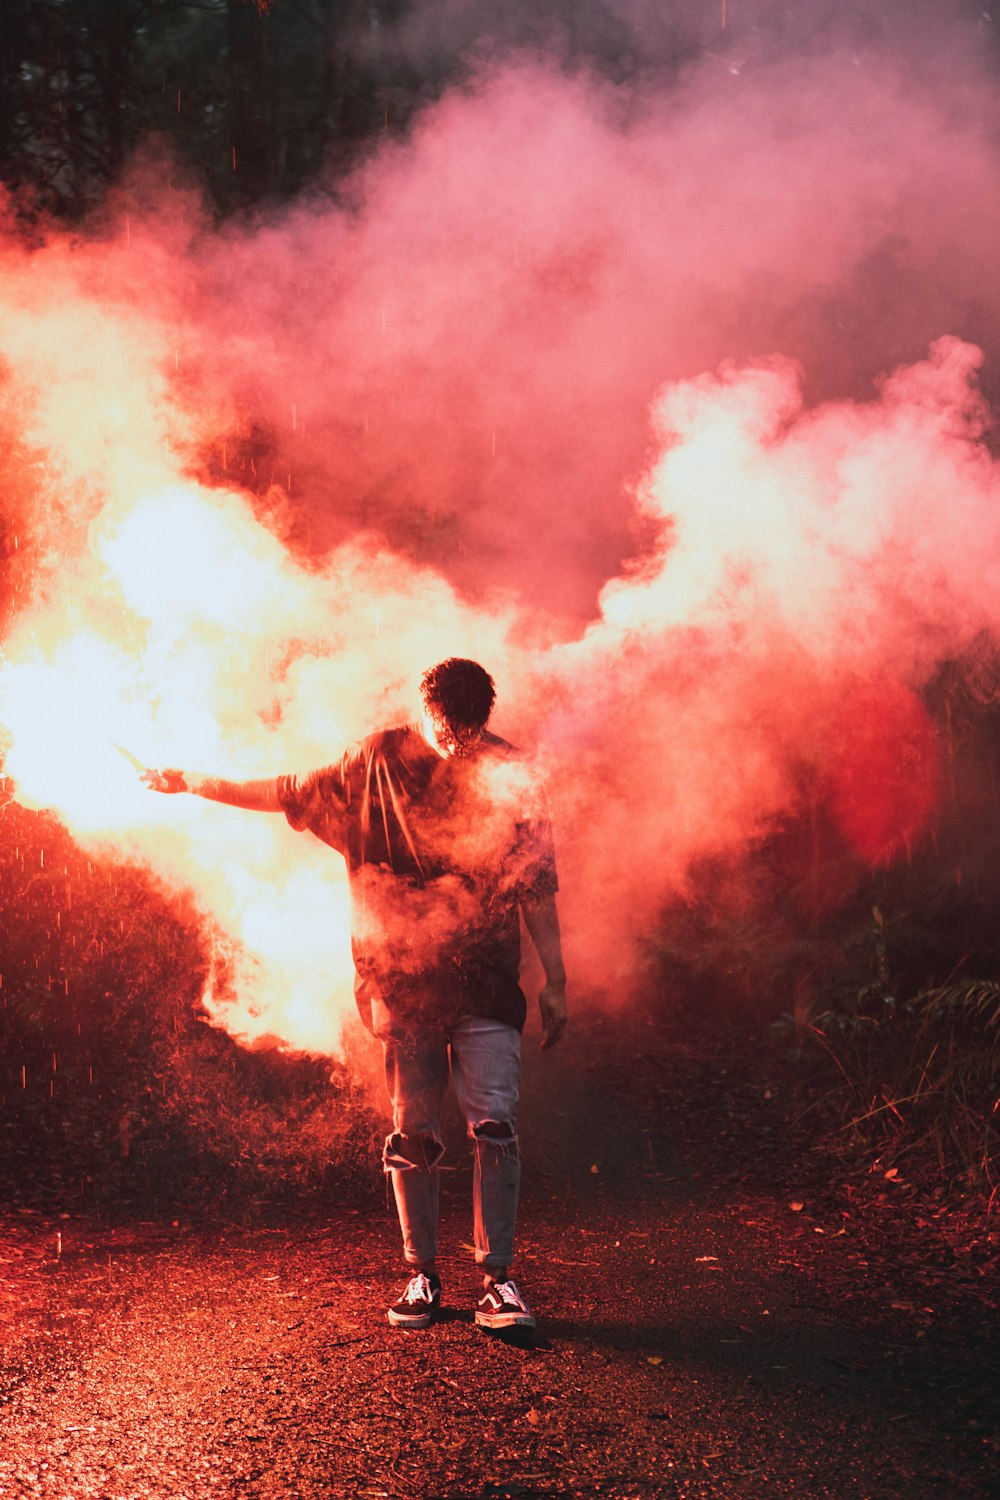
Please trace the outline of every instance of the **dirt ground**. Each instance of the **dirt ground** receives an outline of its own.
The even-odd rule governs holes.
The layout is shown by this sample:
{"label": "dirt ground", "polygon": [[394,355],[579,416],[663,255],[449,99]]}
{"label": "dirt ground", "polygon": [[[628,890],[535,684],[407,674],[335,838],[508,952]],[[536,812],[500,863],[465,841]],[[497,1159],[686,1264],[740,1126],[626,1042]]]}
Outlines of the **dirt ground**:
{"label": "dirt ground", "polygon": [[542,1056],[528,1039],[522,1129],[525,1178],[517,1275],[540,1319],[533,1345],[487,1336],[474,1326],[467,1152],[456,1115],[450,1119],[443,1219],[445,1313],[424,1333],[392,1330],[384,1313],[402,1285],[395,1223],[373,1163],[371,1192],[322,1213],[238,1224],[124,1220],[111,1224],[25,1211],[0,1215],[0,1313],[6,1340],[0,1375],[0,1497],[114,1500],[351,1496],[462,1500],[508,1497],[708,1497],[712,1500],[996,1496],[1000,1471],[1000,1363],[995,1240],[918,1201],[893,1177],[862,1204],[842,1191],[828,1162],[788,1130],[774,1083],[735,1057],[677,1047],[658,1029],[579,1020],[560,1048]]}

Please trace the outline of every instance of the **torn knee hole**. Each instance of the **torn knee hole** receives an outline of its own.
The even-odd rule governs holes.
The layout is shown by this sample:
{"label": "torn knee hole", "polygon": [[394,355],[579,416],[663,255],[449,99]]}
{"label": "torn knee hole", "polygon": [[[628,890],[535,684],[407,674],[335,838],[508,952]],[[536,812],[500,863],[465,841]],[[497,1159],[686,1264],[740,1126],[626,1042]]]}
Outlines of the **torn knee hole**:
{"label": "torn knee hole", "polygon": [[475,1138],[491,1140],[510,1143],[516,1139],[516,1134],[510,1122],[502,1121],[485,1120],[477,1123],[472,1127],[472,1133]]}
{"label": "torn knee hole", "polygon": [[470,1133],[482,1162],[484,1149],[490,1153],[487,1159],[512,1162],[519,1161],[519,1144],[516,1132],[511,1122],[486,1120],[476,1123],[470,1127]]}
{"label": "torn knee hole", "polygon": [[395,1131],[386,1138],[383,1154],[383,1165],[386,1170],[415,1168],[430,1169],[437,1165],[444,1152],[443,1143],[433,1135],[423,1134],[410,1136]]}

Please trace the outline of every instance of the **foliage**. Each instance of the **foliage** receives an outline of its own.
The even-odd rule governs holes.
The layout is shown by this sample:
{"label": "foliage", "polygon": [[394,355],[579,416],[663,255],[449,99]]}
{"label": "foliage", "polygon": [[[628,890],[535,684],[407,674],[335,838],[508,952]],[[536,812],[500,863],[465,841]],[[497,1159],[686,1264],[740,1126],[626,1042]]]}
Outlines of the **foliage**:
{"label": "foliage", "polygon": [[169,143],[173,155],[198,175],[222,210],[238,208],[266,196],[292,194],[329,162],[344,164],[402,108],[389,69],[372,43],[380,24],[399,8],[388,0],[281,0],[267,8],[242,0],[115,0],[6,0],[0,11],[0,177],[44,213],[77,218],[100,202],[140,146],[154,136]]}
{"label": "foliage", "polygon": [[1000,663],[990,642],[978,642],[966,660],[944,664],[924,696],[942,732],[942,791],[936,826],[918,847],[895,850],[879,864],[866,864],[844,844],[812,789],[806,786],[800,808],[745,856],[708,860],[692,872],[684,897],[671,904],[649,953],[652,970],[674,1012],[717,1013],[721,1022],[741,1013],[774,1025],[777,1038],[793,1044],[789,1055],[805,1090],[819,1089],[823,1108],[808,1104],[818,1131],[825,1118],[835,1147],[907,1160],[910,1174],[922,1174],[955,1191],[971,1190],[993,1202],[1000,1176],[1000,821],[997,752],[1000,741]]}
{"label": "foliage", "polygon": [[364,1092],[344,1064],[268,1050],[249,1052],[207,1024],[198,1007],[207,968],[196,917],[182,898],[160,889],[147,871],[112,858],[88,859],[54,820],[9,804],[0,813],[0,897],[6,917],[0,947],[0,1126],[5,1144],[3,1175],[7,1197],[66,1209],[135,1200],[176,1205],[238,1204],[295,1193],[300,1196],[348,1187],[362,1165],[374,1160],[373,1127]]}
{"label": "foliage", "polygon": [[[1000,1185],[1000,981],[965,979],[928,986],[901,1003],[880,979],[840,998],[840,1003],[796,1027],[802,1043],[816,1045],[838,1074],[837,1086],[826,1102],[843,1116],[837,1133],[895,1166],[889,1170],[936,1176],[950,1190],[971,1190],[985,1195],[992,1207]],[[875,908],[876,953],[884,927],[883,915]]]}

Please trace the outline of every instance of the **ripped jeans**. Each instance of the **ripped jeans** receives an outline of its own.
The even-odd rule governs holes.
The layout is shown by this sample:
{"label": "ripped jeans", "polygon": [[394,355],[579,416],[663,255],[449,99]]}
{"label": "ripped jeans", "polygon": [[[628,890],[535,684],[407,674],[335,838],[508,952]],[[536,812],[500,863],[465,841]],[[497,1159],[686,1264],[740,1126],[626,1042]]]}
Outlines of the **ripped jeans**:
{"label": "ripped jeans", "polygon": [[520,1032],[500,1022],[477,1016],[463,1016],[449,1029],[406,1041],[383,1037],[387,1089],[393,1106],[393,1133],[386,1139],[383,1168],[391,1176],[407,1265],[426,1265],[436,1258],[439,1199],[439,1164],[444,1150],[440,1127],[440,1110],[450,1071],[458,1102],[466,1119],[474,1153],[473,1209],[476,1263],[487,1269],[508,1267],[512,1259],[520,1175],[520,1160],[516,1124],[520,1068]]}

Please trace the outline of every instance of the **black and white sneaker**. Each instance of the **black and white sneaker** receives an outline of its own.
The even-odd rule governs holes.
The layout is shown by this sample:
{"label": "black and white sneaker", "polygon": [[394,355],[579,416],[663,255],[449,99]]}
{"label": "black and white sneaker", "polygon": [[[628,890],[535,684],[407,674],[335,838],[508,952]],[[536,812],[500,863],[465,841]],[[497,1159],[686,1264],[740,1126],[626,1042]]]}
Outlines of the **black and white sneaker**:
{"label": "black and white sneaker", "polygon": [[434,1272],[429,1275],[419,1272],[412,1276],[400,1298],[387,1311],[388,1321],[395,1326],[419,1329],[429,1326],[438,1314],[441,1303],[441,1284],[439,1276]]}
{"label": "black and white sneaker", "polygon": [[515,1327],[535,1329],[535,1320],[525,1300],[512,1280],[501,1282],[491,1281],[485,1288],[475,1308],[475,1321],[478,1326],[488,1329],[502,1329]]}

